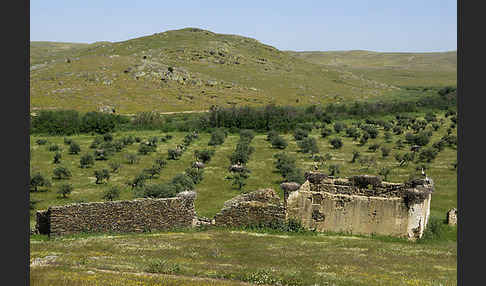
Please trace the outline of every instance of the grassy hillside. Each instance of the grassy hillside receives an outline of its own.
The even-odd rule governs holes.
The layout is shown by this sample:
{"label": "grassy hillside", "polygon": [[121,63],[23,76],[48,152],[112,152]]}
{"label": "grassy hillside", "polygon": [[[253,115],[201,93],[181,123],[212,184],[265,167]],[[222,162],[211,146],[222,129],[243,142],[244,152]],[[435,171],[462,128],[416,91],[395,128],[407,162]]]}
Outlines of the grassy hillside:
{"label": "grassy hillside", "polygon": [[88,47],[91,44],[79,43],[50,42],[42,41],[32,41],[30,44],[30,60],[31,68],[36,66],[49,61],[61,58],[64,56],[70,55],[74,51]]}
{"label": "grassy hillside", "polygon": [[322,52],[318,51],[300,52],[288,52],[293,56],[311,63],[319,64],[325,67],[337,69],[351,73],[355,76],[362,77],[384,83],[400,87],[413,86],[437,86],[456,85],[457,77],[457,51],[430,53],[386,53],[367,51],[355,50],[353,51],[336,51]]}
{"label": "grassy hillside", "polygon": [[94,110],[103,105],[115,106],[119,113],[133,113],[138,111],[153,110],[164,112],[208,109],[212,105],[230,106],[235,104],[262,105],[270,103],[299,105],[339,102],[354,99],[382,98],[395,93],[398,89],[388,83],[357,76],[334,66],[313,63],[259,42],[253,39],[235,35],[218,34],[200,29],[186,28],[114,43],[106,42],[87,44],[32,42],[30,83],[31,93],[31,112],[39,109],[72,108],[82,111]]}

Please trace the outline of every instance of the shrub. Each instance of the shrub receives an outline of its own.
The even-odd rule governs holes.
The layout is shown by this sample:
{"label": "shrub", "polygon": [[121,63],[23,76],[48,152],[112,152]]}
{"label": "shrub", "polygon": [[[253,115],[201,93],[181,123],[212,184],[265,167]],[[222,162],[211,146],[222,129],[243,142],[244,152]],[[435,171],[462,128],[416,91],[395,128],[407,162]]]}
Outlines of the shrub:
{"label": "shrub", "polygon": [[249,160],[250,154],[254,152],[254,148],[250,146],[248,141],[240,141],[237,145],[235,150],[229,157],[231,164],[246,164]]}
{"label": "shrub", "polygon": [[379,174],[380,175],[382,176],[384,181],[387,181],[388,179],[389,174],[390,176],[391,170],[391,169],[387,167],[384,167],[380,169]]}
{"label": "shrub", "polygon": [[246,184],[246,177],[243,177],[245,176],[239,173],[237,173],[232,176],[232,181],[233,179],[232,185],[236,186],[239,191],[243,190],[242,189]]}
{"label": "shrub", "polygon": [[110,173],[109,170],[105,169],[101,169],[103,170],[96,170],[94,171],[94,175],[96,179],[96,184],[100,184],[103,183],[103,179],[104,180],[108,181],[110,177]]}
{"label": "shrub", "polygon": [[68,179],[72,177],[72,172],[71,174],[70,170],[63,166],[57,166],[53,171],[53,175],[54,173],[53,179],[61,180],[62,179]]}
{"label": "shrub", "polygon": [[154,178],[156,176],[160,175],[161,169],[159,166],[155,165],[154,165],[151,167],[143,170],[143,172],[148,175],[150,179]]}
{"label": "shrub", "polygon": [[338,149],[342,147],[343,145],[343,143],[341,139],[336,137],[337,138],[334,138],[330,140],[330,144],[332,145],[333,149]]}
{"label": "shrub", "polygon": [[376,166],[376,158],[371,156],[361,156],[358,160],[359,164],[364,168],[366,169],[364,170],[369,170],[370,167],[372,167]]}
{"label": "shrub", "polygon": [[286,182],[295,182],[301,184],[305,182],[305,179],[303,170],[299,168],[296,167],[290,170],[290,171],[284,178]]}
{"label": "shrub", "polygon": [[72,143],[72,139],[70,138],[64,137],[64,144],[69,145]]}
{"label": "shrub", "polygon": [[172,179],[171,183],[175,186],[176,190],[177,193],[188,190],[193,190],[195,186],[194,187],[194,183],[191,177],[190,177],[185,174],[178,174]]}
{"label": "shrub", "polygon": [[51,185],[50,181],[38,172],[34,174],[30,179],[29,185],[30,189],[32,189],[36,192],[37,192],[39,187],[47,187],[51,186]]}
{"label": "shrub", "polygon": [[359,139],[360,134],[357,128],[355,127],[348,127],[346,130],[346,136],[349,137],[353,138],[355,141],[358,137]]}
{"label": "shrub", "polygon": [[458,146],[457,145],[457,136],[453,135],[446,135],[440,139],[443,141],[450,147]]}
{"label": "shrub", "polygon": [[439,130],[441,125],[437,123],[433,123],[432,126],[432,127],[434,131],[438,131]]}
{"label": "shrub", "polygon": [[108,155],[106,150],[104,149],[98,149],[93,152],[94,158],[96,160],[106,160],[108,159]]}
{"label": "shrub", "polygon": [[167,198],[174,197],[178,194],[177,189],[173,184],[161,183],[163,184],[153,184],[147,185],[142,188],[142,191],[143,197],[152,198]]}
{"label": "shrub", "polygon": [[432,144],[432,148],[436,149],[439,152],[443,151],[444,147],[445,149],[446,142],[442,140],[438,140],[440,141],[435,142]]}
{"label": "shrub", "polygon": [[447,224],[445,224],[444,220],[436,217],[431,216],[428,222],[427,227],[424,232],[422,237],[419,241],[421,242],[431,240],[441,240],[445,238],[447,231]]}
{"label": "shrub", "polygon": [[145,186],[145,181],[146,183],[147,178],[146,174],[142,172],[138,175],[132,180],[127,182],[127,183],[132,189],[132,190],[137,188],[141,188]]}
{"label": "shrub", "polygon": [[208,143],[209,147],[210,146],[220,145],[224,143],[226,135],[225,134],[221,129],[217,129],[212,132],[211,133],[210,141]]}
{"label": "shrub", "polygon": [[211,158],[214,154],[214,150],[209,150],[205,149],[207,150],[195,150],[194,153],[195,158],[199,161],[206,163],[210,162]]}
{"label": "shrub", "polygon": [[408,144],[414,144],[420,146],[424,146],[428,144],[430,140],[430,138],[432,134],[428,132],[424,131],[422,131],[417,134],[407,133],[405,137],[405,141],[406,140]]}
{"label": "shrub", "polygon": [[360,156],[360,152],[357,150],[353,150],[353,154],[352,152],[353,156],[351,162],[351,163],[355,163],[358,158],[359,160]]}
{"label": "shrub", "polygon": [[433,122],[437,121],[437,118],[433,112],[428,112],[424,115],[426,116],[424,117],[427,122]]}
{"label": "shrub", "polygon": [[193,133],[186,134],[183,140],[183,143],[185,146],[189,146],[194,140],[198,138],[198,134],[195,132],[191,132]]}
{"label": "shrub", "polygon": [[61,151],[61,148],[56,144],[52,144],[48,147],[48,151],[54,152]]}
{"label": "shrub", "polygon": [[373,125],[367,124],[365,124],[360,127],[362,130],[367,132],[369,137],[369,138],[376,139],[379,133],[378,128]]}
{"label": "shrub", "polygon": [[103,141],[103,138],[101,137],[95,137],[90,145],[91,150],[92,149],[95,149],[99,147]]}
{"label": "shrub", "polygon": [[88,133],[89,132],[95,132],[99,134],[103,134],[111,132],[115,129],[116,116],[109,114],[98,112],[87,112],[81,119],[80,131]]}
{"label": "shrub", "polygon": [[346,129],[347,126],[345,126],[347,125],[341,122],[336,122],[333,127],[335,128],[333,129],[337,132],[335,133],[339,133],[345,129]]}
{"label": "shrub", "polygon": [[333,164],[328,167],[330,177],[331,176],[335,176],[339,175],[340,171],[340,165],[334,164]]}
{"label": "shrub", "polygon": [[168,159],[171,160],[177,160],[181,157],[182,153],[183,152],[179,149],[168,149]]}
{"label": "shrub", "polygon": [[284,179],[284,181],[291,182],[303,183],[305,180],[304,175],[302,169],[296,167],[296,159],[286,153],[278,153],[273,156],[277,159],[275,162],[275,166]]}
{"label": "shrub", "polygon": [[368,147],[368,150],[372,152],[376,152],[376,150],[380,148],[380,144],[376,143],[373,144]]}
{"label": "shrub", "polygon": [[135,164],[139,162],[139,159],[137,155],[133,153],[129,153],[125,155],[126,162],[131,165]]}
{"label": "shrub", "polygon": [[53,159],[53,163],[56,164],[60,163],[60,158],[61,160],[62,156],[60,152],[56,152]]}
{"label": "shrub", "polygon": [[112,201],[118,198],[119,198],[120,194],[120,190],[118,187],[114,186],[109,188],[104,192],[102,199],[109,201]]}
{"label": "shrub", "polygon": [[74,155],[78,155],[81,150],[80,145],[77,143],[73,141],[72,140],[69,146],[69,154]]}
{"label": "shrub", "polygon": [[303,139],[308,137],[308,131],[307,131],[303,129],[296,129],[294,132],[293,137],[294,135],[294,139],[298,141],[303,140]]}
{"label": "shrub", "polygon": [[172,274],[178,274],[181,272],[181,268],[179,264],[175,263],[171,263],[166,260],[160,259],[157,259],[150,261],[146,270],[147,272],[151,273]]}
{"label": "shrub", "polygon": [[121,143],[122,141],[123,145],[128,146],[126,145],[131,145],[135,142],[135,138],[134,140],[133,136],[129,135],[130,136],[126,136],[122,138],[121,139]]}
{"label": "shrub", "polygon": [[399,149],[403,148],[404,147],[403,142],[401,139],[398,139],[396,142],[396,148]]}
{"label": "shrub", "polygon": [[272,138],[271,143],[273,148],[281,149],[285,149],[288,145],[287,141],[282,137],[278,135],[276,135],[276,136]]}
{"label": "shrub", "polygon": [[323,128],[322,127],[321,132],[320,134],[322,138],[325,138],[332,134],[332,130],[328,128]]}
{"label": "shrub", "polygon": [[391,149],[389,147],[383,146],[381,147],[382,157],[384,158],[389,156]]}
{"label": "shrub", "polygon": [[173,136],[168,134],[160,138],[160,142],[165,142],[169,141],[172,137]]}
{"label": "shrub", "polygon": [[121,163],[118,161],[113,161],[109,162],[109,165],[111,169],[111,172],[116,173],[118,172],[121,166]]}
{"label": "shrub", "polygon": [[307,122],[305,123],[298,123],[296,127],[300,129],[307,130],[305,131],[311,132],[313,128],[314,127],[312,123]]}
{"label": "shrub", "polygon": [[304,153],[310,153],[312,154],[319,153],[319,150],[315,138],[305,138],[305,139],[298,142],[298,145],[301,150],[300,151]]}
{"label": "shrub", "polygon": [[68,184],[62,184],[59,188],[58,192],[57,193],[62,195],[64,197],[62,198],[67,198],[67,194],[68,196],[71,192],[72,194],[73,189],[72,185]]}
{"label": "shrub", "polygon": [[295,157],[291,156],[286,153],[278,153],[273,156],[277,159],[275,162],[275,166],[280,173],[284,178],[286,178],[288,173],[289,173],[294,169],[296,168],[295,161],[296,161]]}
{"label": "shrub", "polygon": [[78,112],[73,110],[61,110],[57,111],[41,110],[36,117],[31,118],[31,133],[47,133],[51,135],[65,135],[69,136],[74,134],[79,133],[80,121],[80,117]]}
{"label": "shrub", "polygon": [[384,136],[385,142],[390,143],[392,139],[392,137],[391,133],[387,131],[387,132],[384,133]]}
{"label": "shrub", "polygon": [[194,184],[196,184],[200,183],[203,179],[203,169],[193,168],[195,167],[190,167],[185,169],[185,174],[191,178],[193,180]]}
{"label": "shrub", "polygon": [[38,139],[37,141],[36,139],[36,144],[40,145],[44,145],[48,143],[49,142],[45,139]]}
{"label": "shrub", "polygon": [[255,137],[255,133],[251,130],[240,130],[240,140],[246,140],[251,141]]}
{"label": "shrub", "polygon": [[89,168],[93,166],[94,164],[94,158],[93,156],[89,154],[84,154],[80,159],[80,167],[83,168]]}
{"label": "shrub", "polygon": [[400,168],[401,167],[408,165],[408,163],[413,161],[415,157],[415,153],[411,152],[403,154],[395,154],[395,159],[399,164]]}
{"label": "shrub", "polygon": [[359,144],[361,146],[365,145],[368,141],[369,137],[369,134],[367,132],[363,132],[363,133],[360,139]]}
{"label": "shrub", "polygon": [[156,150],[152,149],[154,148],[146,144],[141,143],[138,150],[138,154],[143,155],[147,155],[151,152],[153,152]]}
{"label": "shrub", "polygon": [[399,135],[403,133],[403,129],[398,126],[394,126],[396,127],[393,127],[393,132],[394,134]]}
{"label": "shrub", "polygon": [[139,143],[143,140],[141,138],[137,136],[138,137],[133,138],[135,139],[135,142]]}
{"label": "shrub", "polygon": [[277,131],[273,130],[272,130],[268,132],[266,139],[266,141],[272,142],[272,141],[275,137],[279,136],[279,133]]}
{"label": "shrub", "polygon": [[157,166],[162,169],[163,168],[165,168],[167,164],[167,161],[160,157],[156,159],[154,163]]}
{"label": "shrub", "polygon": [[427,149],[423,149],[419,154],[419,161],[423,162],[427,162],[429,163],[437,157],[438,152],[436,149],[432,148],[425,148]]}

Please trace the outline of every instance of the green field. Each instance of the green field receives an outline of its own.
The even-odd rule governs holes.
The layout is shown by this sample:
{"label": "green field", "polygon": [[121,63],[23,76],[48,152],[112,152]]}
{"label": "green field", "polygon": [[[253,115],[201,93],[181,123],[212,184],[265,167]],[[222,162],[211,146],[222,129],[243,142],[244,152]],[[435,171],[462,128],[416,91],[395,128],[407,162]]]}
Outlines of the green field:
{"label": "green field", "polygon": [[[30,247],[31,261],[50,255],[58,256],[54,265],[31,268],[31,285],[242,285],[238,281],[251,282],[245,285],[450,285],[456,285],[456,274],[457,252],[456,243],[451,241],[424,244],[395,240],[354,236],[339,236],[330,234],[314,235],[303,235],[280,233],[275,234],[214,229],[200,231],[162,232],[147,234],[124,234],[65,237],[48,240],[33,238]],[[211,278],[219,280],[205,280],[200,278]],[[195,282],[194,277],[201,279]]]}
{"label": "green field", "polygon": [[[319,285],[421,285],[455,285],[457,253],[456,246],[456,228],[444,226],[448,231],[446,237],[422,243],[407,242],[401,239],[330,234],[314,235],[282,233],[278,234],[245,232],[220,229],[149,234],[102,236],[92,234],[46,240],[44,236],[35,235],[31,237],[31,260],[57,254],[62,258],[52,267],[31,270],[33,281],[42,285],[89,285],[90,279],[129,285],[140,279],[149,285],[175,285],[180,282],[186,285],[239,285],[227,280],[192,280],[188,277],[218,278],[255,282],[260,276],[269,284],[300,285],[321,282],[331,283]],[[68,137],[81,145],[80,155],[69,155],[63,137],[31,135],[31,172],[38,172],[50,178],[56,165],[51,162],[55,152],[48,151],[49,144],[55,143],[62,147],[61,165],[71,169],[73,177],[66,181],[73,185],[74,191],[65,199],[55,192],[65,180],[51,180],[52,186],[46,191],[30,192],[31,200],[37,201],[35,209],[77,202],[102,201],[103,192],[111,186],[119,186],[122,190],[120,199],[135,198],[133,191],[124,183],[152,165],[157,157],[167,158],[167,150],[181,143],[187,132],[133,131],[113,133],[114,140],[130,134],[145,140],[154,136],[161,137],[169,134],[174,137],[166,143],[158,143],[156,152],[140,157],[140,163],[130,165],[125,162],[125,154],[137,152],[140,142],[129,145],[105,161],[95,161],[94,167],[87,169],[79,168],[79,159],[82,154],[94,152],[89,147],[96,135],[80,135]],[[344,144],[341,149],[332,149],[328,139],[338,136],[335,131],[326,138],[320,137],[320,129],[314,128],[309,136],[316,138],[321,156],[328,153],[332,156],[320,169],[328,173],[328,165],[339,164],[341,177],[364,173],[377,175],[382,166],[392,169],[388,182],[404,182],[416,170],[417,162],[400,168],[393,154],[409,151],[407,143],[402,149],[395,149],[396,140],[405,138],[404,134],[392,136],[390,143],[385,143],[383,127],[379,129],[378,137],[361,146],[342,131],[339,135]],[[189,167],[194,160],[194,150],[211,149],[216,151],[204,170],[204,178],[196,187],[196,211],[199,216],[212,217],[223,207],[224,202],[241,193],[224,177],[228,176],[229,157],[239,140],[239,134],[229,134],[221,146],[208,146],[210,134],[201,132],[199,136],[188,148],[179,160],[170,160],[158,178],[151,179],[151,183],[166,182]],[[445,147],[429,165],[427,174],[436,182],[431,204],[431,217],[443,220],[448,209],[457,207],[457,182],[456,171],[452,165],[456,160],[456,148]],[[265,133],[257,133],[251,144],[255,149],[247,165],[251,172],[243,192],[271,187],[284,197],[279,185],[283,178],[275,169],[273,155],[282,151],[272,147]],[[290,143],[284,151],[297,157],[297,166],[305,170],[312,170],[314,162],[310,155],[301,152],[292,134],[280,134]],[[112,173],[109,182],[96,185],[93,171],[108,167],[110,161],[123,162],[119,173]],[[173,273],[162,269],[160,275],[150,276],[146,273],[157,258],[165,259],[178,270]],[[350,163],[353,150],[359,150],[362,156],[376,157],[376,165],[368,168],[357,163]],[[440,113],[437,120],[445,122],[433,133],[428,147],[444,136],[451,122]],[[367,149],[375,142],[392,148],[389,157],[383,158],[380,151],[372,152]],[[51,143],[44,145],[36,144],[37,139],[46,139]],[[31,210],[31,228],[35,223],[35,210]],[[52,280],[63,280],[66,284],[50,284]],[[348,119],[341,121],[349,126],[356,120]],[[213,257],[215,252],[222,251],[221,256]],[[391,116],[377,119],[392,120]],[[86,274],[91,269],[95,274]],[[416,114],[419,119],[424,114]],[[116,271],[106,273],[101,270]],[[294,280],[302,284],[292,284]]]}

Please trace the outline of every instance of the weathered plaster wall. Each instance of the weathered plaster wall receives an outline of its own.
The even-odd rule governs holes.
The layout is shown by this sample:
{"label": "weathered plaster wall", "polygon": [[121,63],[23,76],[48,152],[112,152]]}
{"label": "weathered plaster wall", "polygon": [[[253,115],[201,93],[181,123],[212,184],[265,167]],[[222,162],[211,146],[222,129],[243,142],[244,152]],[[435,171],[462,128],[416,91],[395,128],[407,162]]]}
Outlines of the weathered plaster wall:
{"label": "weathered plaster wall", "polygon": [[356,185],[352,180],[342,179],[325,178],[315,183],[307,181],[296,191],[290,194],[287,203],[286,217],[300,220],[306,228],[322,231],[345,232],[359,234],[376,234],[415,238],[421,237],[427,223],[430,212],[430,203],[433,184],[415,186],[382,182],[376,182],[374,186],[369,185],[365,188]]}

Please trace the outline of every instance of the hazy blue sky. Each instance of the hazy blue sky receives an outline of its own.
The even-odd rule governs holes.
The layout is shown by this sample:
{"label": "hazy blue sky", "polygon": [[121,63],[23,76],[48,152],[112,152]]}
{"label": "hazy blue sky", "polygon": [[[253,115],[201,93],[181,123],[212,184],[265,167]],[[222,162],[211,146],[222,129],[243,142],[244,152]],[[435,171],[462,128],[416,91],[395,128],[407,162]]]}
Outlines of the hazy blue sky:
{"label": "hazy blue sky", "polygon": [[30,0],[30,37],[32,41],[94,42],[99,41],[122,41],[163,31],[191,27],[206,29],[217,33],[236,34],[253,38],[282,50],[355,50],[428,52],[457,50],[457,0],[421,0],[395,1],[391,0],[291,1],[215,1],[168,1],[80,0]]}

